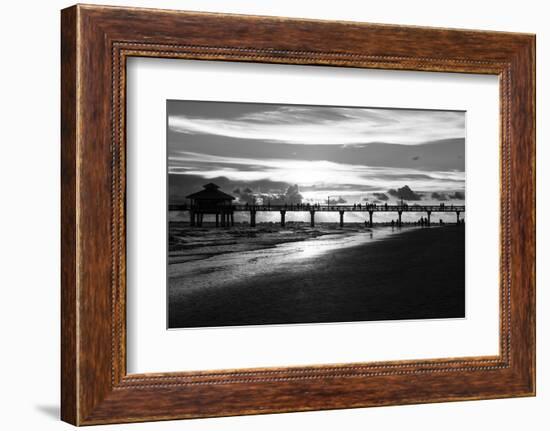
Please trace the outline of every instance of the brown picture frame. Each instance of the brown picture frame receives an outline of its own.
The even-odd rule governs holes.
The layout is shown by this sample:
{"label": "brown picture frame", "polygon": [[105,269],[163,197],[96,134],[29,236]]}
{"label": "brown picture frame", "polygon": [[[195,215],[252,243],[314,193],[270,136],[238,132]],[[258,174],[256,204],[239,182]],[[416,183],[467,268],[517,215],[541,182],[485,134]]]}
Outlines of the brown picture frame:
{"label": "brown picture frame", "polygon": [[[82,425],[405,404],[527,396],[535,395],[535,35],[526,34],[322,21],[129,8],[78,5],[63,10],[61,24],[62,234],[61,419],[75,425]],[[125,66],[127,57],[134,56],[406,70],[492,74],[500,76],[501,215],[500,228],[500,352],[498,356],[232,370],[128,375],[126,371],[125,282]]]}

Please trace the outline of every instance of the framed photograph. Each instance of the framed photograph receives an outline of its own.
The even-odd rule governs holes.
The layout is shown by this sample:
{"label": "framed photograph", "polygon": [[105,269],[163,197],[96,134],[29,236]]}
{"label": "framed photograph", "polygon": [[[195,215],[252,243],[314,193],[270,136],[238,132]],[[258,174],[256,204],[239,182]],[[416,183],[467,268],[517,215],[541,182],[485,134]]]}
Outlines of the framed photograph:
{"label": "framed photograph", "polygon": [[465,318],[465,112],[453,111],[168,100],[168,138],[168,329],[252,325]]}
{"label": "framed photograph", "polygon": [[62,10],[62,401],[62,420],[83,425],[528,396],[535,395],[535,36],[521,34],[79,5]]}

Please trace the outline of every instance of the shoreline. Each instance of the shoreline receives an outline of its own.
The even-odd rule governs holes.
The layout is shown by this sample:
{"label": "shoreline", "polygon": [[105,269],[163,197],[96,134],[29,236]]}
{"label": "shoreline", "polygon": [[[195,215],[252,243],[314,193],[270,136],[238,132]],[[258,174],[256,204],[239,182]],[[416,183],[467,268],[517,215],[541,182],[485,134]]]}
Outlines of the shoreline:
{"label": "shoreline", "polygon": [[[250,227],[246,225],[237,225],[230,228],[198,227],[191,227],[187,224],[178,226],[174,224],[170,226],[168,256],[168,265],[177,264],[206,259],[228,253],[236,253],[273,248],[281,244],[304,241],[330,235],[350,236],[359,233],[370,233],[392,228],[397,233],[407,230],[421,227],[415,224],[404,224],[400,227],[393,227],[388,224],[375,224],[372,228],[360,223],[349,223],[346,227],[341,227],[336,223],[320,223],[315,227],[311,227],[305,223],[299,222],[292,222],[283,227],[272,222],[260,223],[255,227]],[[451,225],[434,225],[429,228],[437,228]]]}
{"label": "shoreline", "polygon": [[256,228],[243,225],[224,229],[205,227],[200,228],[185,226],[174,227],[170,225],[170,242],[177,244],[169,244],[169,254],[168,265],[206,259],[228,253],[245,252],[273,248],[281,244],[304,241],[330,235],[339,235],[344,236],[362,232],[370,232],[378,227],[368,228],[360,225],[341,228],[332,223],[322,224],[316,227],[310,227],[305,224],[287,226],[283,227],[270,223],[259,223]]}

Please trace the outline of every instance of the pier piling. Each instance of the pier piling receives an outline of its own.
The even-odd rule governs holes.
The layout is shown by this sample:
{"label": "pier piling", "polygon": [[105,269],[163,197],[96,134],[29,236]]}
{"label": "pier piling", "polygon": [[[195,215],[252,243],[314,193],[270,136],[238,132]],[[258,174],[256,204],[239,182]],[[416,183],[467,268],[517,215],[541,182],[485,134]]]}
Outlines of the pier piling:
{"label": "pier piling", "polygon": [[255,227],[256,225],[256,212],[255,210],[251,210],[250,213],[250,225],[251,227]]}
{"label": "pier piling", "polygon": [[378,205],[374,204],[362,206],[356,205],[290,205],[286,204],[282,205],[223,205],[212,207],[203,207],[196,205],[191,206],[170,204],[169,211],[185,211],[189,213],[189,225],[199,227],[203,225],[204,214],[212,214],[215,218],[215,226],[227,227],[234,226],[234,215],[235,211],[250,213],[250,227],[256,227],[256,211],[278,211],[280,215],[280,226],[286,226],[286,212],[310,212],[310,226],[315,228],[315,213],[319,211],[324,212],[339,212],[339,227],[344,227],[345,212],[369,213],[365,224],[373,228],[373,219],[374,213],[397,213],[396,226],[403,226],[402,216],[403,212],[420,213],[425,213],[427,216],[422,224],[430,227],[432,213],[456,213],[456,224],[460,224],[464,221],[460,219],[461,213],[465,213],[466,209],[464,205],[404,205]]}

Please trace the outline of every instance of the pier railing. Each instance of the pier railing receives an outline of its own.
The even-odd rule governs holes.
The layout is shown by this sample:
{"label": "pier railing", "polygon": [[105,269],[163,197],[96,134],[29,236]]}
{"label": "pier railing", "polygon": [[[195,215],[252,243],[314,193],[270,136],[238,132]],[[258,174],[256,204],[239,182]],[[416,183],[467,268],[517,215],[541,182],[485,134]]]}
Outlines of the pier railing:
{"label": "pier railing", "polygon": [[406,204],[400,205],[387,205],[383,204],[371,205],[364,205],[358,204],[356,205],[236,205],[232,206],[234,211],[248,211],[252,210],[259,211],[321,211],[338,212],[342,211],[347,212],[368,212],[370,211],[377,212],[454,212],[458,211],[465,212],[465,205],[415,205],[417,204],[410,205]]}
{"label": "pier railing", "polygon": [[190,211],[190,225],[195,226],[202,226],[204,214],[214,214],[216,218],[216,226],[234,226],[234,212],[250,212],[250,224],[253,228],[256,224],[256,212],[280,212],[280,222],[281,226],[285,225],[286,212],[310,212],[310,225],[315,227],[315,212],[338,212],[340,216],[340,226],[344,227],[344,213],[349,212],[363,212],[369,215],[369,225],[373,227],[373,214],[381,212],[392,212],[397,214],[398,218],[396,223],[399,227],[402,223],[402,212],[417,212],[426,213],[425,225],[431,225],[431,213],[454,212],[456,215],[456,223],[460,224],[460,214],[466,211],[465,205],[444,204],[432,205],[404,204],[395,205],[383,204],[356,204],[352,205],[292,204],[273,205],[269,204],[255,205],[248,204],[242,205],[225,205],[205,207],[198,205],[189,206],[185,204],[169,204],[169,210],[182,211]]}

